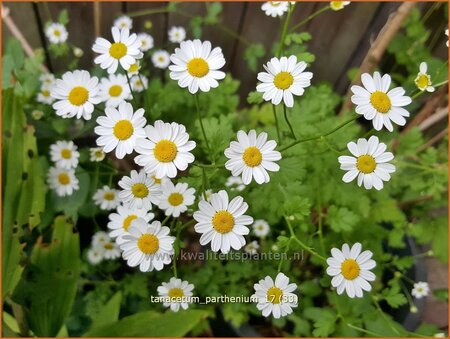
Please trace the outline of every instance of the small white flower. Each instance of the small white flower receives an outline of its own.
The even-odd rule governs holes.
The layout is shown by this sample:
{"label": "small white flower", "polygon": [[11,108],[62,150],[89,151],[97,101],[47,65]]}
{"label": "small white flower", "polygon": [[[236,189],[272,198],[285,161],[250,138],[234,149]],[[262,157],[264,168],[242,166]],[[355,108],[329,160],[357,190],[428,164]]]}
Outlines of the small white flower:
{"label": "small white flower", "polygon": [[116,27],[120,30],[121,29],[127,28],[125,29],[131,30],[133,26],[133,22],[131,18],[129,16],[123,15],[119,17],[114,21],[114,27]]}
{"label": "small white flower", "polygon": [[97,231],[93,236],[91,240],[91,244],[93,248],[97,248],[99,247],[103,249],[103,245],[107,243],[111,242],[111,239],[107,233],[103,231]]}
{"label": "small white flower", "polygon": [[205,201],[209,201],[210,198],[213,193],[214,193],[212,189],[208,189],[204,191],[200,196],[200,200]]}
{"label": "small white flower", "polygon": [[230,189],[230,191],[235,191],[239,192],[244,190],[246,186],[244,184],[242,179],[241,176],[232,176],[228,177],[224,185]]}
{"label": "small white flower", "polygon": [[109,220],[107,227],[111,230],[109,236],[116,239],[116,243],[120,245],[123,241],[122,236],[128,233],[128,229],[134,220],[141,218],[148,222],[154,219],[155,215],[152,213],[144,209],[133,208],[127,205],[119,205],[117,208],[117,213],[111,213],[109,216]]}
{"label": "small white flower", "polygon": [[434,92],[436,90],[435,89],[432,85],[431,79],[430,75],[427,74],[427,65],[425,62],[421,62],[419,69],[419,72],[415,80],[415,83],[419,90],[424,91],[430,92]]}
{"label": "small white flower", "polygon": [[187,209],[187,207],[193,204],[195,200],[195,188],[189,188],[187,183],[177,183],[175,186],[170,180],[163,185],[161,187],[162,193],[158,207],[164,211],[166,216],[172,216],[178,218],[182,212],[183,214]]}
{"label": "small white flower", "polygon": [[383,187],[383,181],[389,181],[391,177],[390,174],[395,172],[396,167],[388,162],[394,159],[392,152],[386,152],[387,145],[379,141],[378,137],[372,136],[367,140],[363,138],[358,139],[357,143],[353,142],[348,143],[347,146],[353,156],[341,156],[337,159],[341,164],[340,168],[345,171],[347,171],[342,180],[347,184],[357,178],[358,187],[364,184],[365,189],[370,189],[373,187],[377,190],[381,190]]}
{"label": "small white flower", "polygon": [[73,53],[75,57],[80,58],[84,55],[84,51],[80,48],[78,47],[74,47],[73,49]]}
{"label": "small white flower", "polygon": [[54,44],[64,43],[67,39],[68,37],[68,33],[64,25],[63,25],[59,23],[52,23],[46,28],[45,33],[50,42]]}
{"label": "small white flower", "polygon": [[148,85],[148,79],[144,75],[138,74],[139,75],[134,75],[130,80],[131,86],[134,92],[141,92],[147,89]]}
{"label": "small white flower", "polygon": [[145,52],[149,50],[154,47],[154,40],[152,36],[146,33],[141,33],[137,35],[137,37],[141,44],[140,48],[142,52]]}
{"label": "small white flower", "polygon": [[88,262],[92,265],[96,265],[103,261],[103,252],[101,248],[100,247],[96,247],[94,248],[90,248],[87,252],[87,258]]}
{"label": "small white flower", "polygon": [[197,143],[189,140],[189,136],[184,125],[178,124],[174,122],[170,123],[165,123],[160,120],[154,122],[154,126],[150,125],[146,126],[145,131],[147,138],[137,141],[135,151],[140,154],[134,158],[137,165],[144,167],[147,174],[155,174],[157,178],[167,177],[172,178],[176,177],[178,170],[183,171],[187,169],[188,165],[193,162],[195,158],[190,151],[194,149]]}
{"label": "small white flower", "polygon": [[168,32],[168,37],[170,42],[175,43],[180,43],[185,40],[186,36],[186,32],[184,28],[182,27],[173,26]]}
{"label": "small white flower", "polygon": [[45,86],[43,85],[37,95],[36,100],[41,103],[51,105],[55,100],[55,99],[51,94],[51,85],[49,86]]}
{"label": "small white flower", "polygon": [[270,2],[265,2],[261,7],[261,8],[265,13],[268,16],[275,17],[279,17],[283,16],[284,13],[288,11],[289,7],[289,5],[287,1],[268,1]]}
{"label": "small white flower", "polygon": [[61,197],[68,196],[72,195],[74,191],[79,190],[79,182],[75,175],[74,169],[66,169],[54,167],[50,167],[49,170],[47,180],[50,188],[55,191],[57,195]]}
{"label": "small white flower", "polygon": [[55,162],[56,167],[64,168],[65,169],[76,168],[78,164],[80,153],[77,151],[78,147],[71,141],[56,141],[56,143],[50,146],[50,153],[51,161]]}
{"label": "small white flower", "polygon": [[267,171],[275,172],[279,171],[279,165],[275,162],[281,159],[281,153],[275,150],[277,143],[273,140],[267,141],[268,134],[263,132],[258,135],[255,130],[251,130],[247,135],[243,130],[237,132],[237,141],[232,141],[229,148],[225,149],[224,155],[229,159],[225,164],[225,168],[231,171],[233,176],[242,176],[243,184],[248,185],[254,179],[258,184],[267,183],[271,180]]}
{"label": "small white flower", "polygon": [[374,128],[378,131],[382,129],[383,125],[391,132],[394,130],[391,121],[402,127],[407,123],[404,117],[409,117],[409,112],[402,107],[410,104],[412,101],[410,97],[404,95],[406,91],[401,87],[397,87],[389,90],[391,83],[391,78],[387,73],[381,77],[380,72],[374,72],[373,77],[366,73],[362,74],[361,79],[364,87],[355,85],[351,87],[351,91],[355,94],[351,97],[351,101],[357,106],[355,110],[358,114],[363,115],[366,120],[372,120]]}
{"label": "small white flower", "polygon": [[99,137],[96,141],[98,146],[102,146],[105,153],[109,153],[115,149],[115,154],[118,159],[123,159],[125,155],[132,153],[138,140],[145,137],[144,128],[146,121],[144,117],[144,109],[140,108],[135,113],[131,104],[126,102],[122,102],[117,109],[112,107],[106,107],[105,112],[106,116],[99,116],[96,121],[98,125],[94,130]]}
{"label": "small white flower", "polygon": [[174,253],[173,244],[176,238],[169,235],[170,231],[168,227],[164,226],[158,221],[153,221],[150,225],[143,219],[137,218],[128,229],[129,234],[125,234],[123,237],[124,242],[119,246],[123,252],[123,257],[127,262],[130,267],[134,267],[139,266],[140,271],[145,272],[149,272],[154,270],[161,271],[164,265],[170,264]]}
{"label": "small white flower", "polygon": [[95,148],[90,148],[90,161],[95,162],[99,162],[105,159],[105,154],[102,147],[93,147]]}
{"label": "small white flower", "polygon": [[128,70],[132,64],[136,63],[137,60],[142,58],[143,54],[140,49],[141,42],[137,39],[137,35],[134,33],[130,35],[128,27],[120,29],[116,27],[112,27],[113,44],[105,39],[100,37],[96,39],[95,43],[92,48],[92,50],[100,55],[95,58],[94,62],[111,74],[116,72],[119,62],[124,70]]}
{"label": "small white flower", "polygon": [[444,335],[446,334],[441,332],[439,333],[434,334],[434,338],[445,338],[448,336]]}
{"label": "small white flower", "polygon": [[105,185],[103,188],[97,190],[93,196],[93,199],[96,205],[97,205],[103,210],[110,210],[114,209],[118,207],[120,203],[120,199],[118,195],[119,191],[115,189],[113,189]]}
{"label": "small white flower", "polygon": [[255,240],[249,243],[244,247],[244,251],[249,254],[253,255],[257,253],[260,247],[257,241]]}
{"label": "small white flower", "polygon": [[39,79],[41,82],[41,87],[49,88],[54,85],[56,80],[54,75],[51,73],[44,73],[40,75]]}
{"label": "small white flower", "polygon": [[266,65],[262,65],[267,72],[259,72],[257,78],[261,83],[257,85],[256,90],[259,92],[264,93],[262,98],[266,101],[271,101],[273,105],[278,105],[282,100],[287,107],[293,107],[294,103],[293,95],[299,96],[303,95],[305,88],[310,86],[313,73],[304,71],[308,65],[304,61],[297,62],[297,58],[294,54],[288,58],[283,56],[279,59],[275,57],[270,60]]}
{"label": "small white flower", "polygon": [[41,110],[33,110],[31,113],[31,115],[34,120],[38,120],[42,119],[43,115],[44,117],[44,112]]}
{"label": "small white flower", "polygon": [[449,29],[447,29],[445,30],[445,34],[447,37],[446,46],[449,47],[449,38],[448,40],[449,34]]}
{"label": "small white flower", "polygon": [[258,310],[262,311],[262,316],[267,317],[272,314],[275,319],[286,316],[292,313],[294,308],[298,307],[298,299],[297,295],[293,293],[297,288],[297,286],[294,282],[289,284],[289,278],[282,273],[278,273],[274,281],[270,276],[267,276],[254,285],[255,294],[252,295],[252,298],[256,298],[258,300],[256,306]]}
{"label": "small white flower", "polygon": [[82,70],[76,70],[73,72],[67,72],[63,74],[62,79],[57,79],[55,85],[52,87],[51,92],[52,97],[58,100],[51,106],[56,110],[56,114],[65,118],[71,118],[75,116],[78,120],[83,117],[86,120],[90,120],[94,109],[94,105],[101,102],[99,95],[98,78],[90,76],[89,72]]}
{"label": "small white flower", "polygon": [[361,252],[361,243],[355,243],[350,250],[349,244],[344,244],[342,247],[342,251],[334,247],[331,251],[332,257],[327,258],[327,263],[329,266],[327,269],[327,274],[333,277],[331,281],[332,286],[337,288],[337,292],[340,296],[345,291],[350,298],[363,298],[363,291],[371,291],[372,288],[368,281],[374,281],[376,277],[370,270],[376,266],[376,262],[371,259],[373,254],[372,252],[368,250]]}
{"label": "small white flower", "polygon": [[420,299],[429,295],[430,290],[429,286],[427,282],[416,282],[418,283],[414,283],[414,286],[411,293],[416,299]]}
{"label": "small white flower", "polygon": [[334,11],[338,11],[342,9],[346,6],[350,4],[350,1],[331,1],[330,4],[330,8]]}
{"label": "small white flower", "polygon": [[144,171],[137,172],[136,170],[131,170],[130,177],[126,176],[122,177],[118,184],[123,190],[119,194],[119,196],[124,203],[129,205],[130,208],[134,208],[143,209],[148,211],[152,209],[152,204],[158,205],[160,200],[161,192],[161,188],[153,179],[146,175]]}
{"label": "small white flower", "polygon": [[110,74],[108,78],[102,78],[100,84],[100,94],[101,99],[107,107],[117,107],[121,103],[125,101],[131,99],[131,94],[129,85],[126,76],[122,74]]}
{"label": "small white flower", "polygon": [[159,50],[154,52],[151,59],[154,66],[155,67],[161,69],[165,69],[169,66],[170,62],[170,56],[168,52],[164,50]]}
{"label": "small white flower", "polygon": [[139,71],[141,67],[139,61],[135,61],[137,62],[131,65],[130,66],[127,71],[128,74],[131,78],[134,74],[135,75],[139,74]]}
{"label": "small white flower", "polygon": [[199,241],[201,245],[205,245],[211,242],[211,247],[212,251],[217,252],[228,253],[231,248],[238,250],[244,246],[246,242],[244,235],[248,235],[249,229],[245,226],[253,223],[253,218],[243,214],[248,210],[248,205],[244,201],[242,197],[238,196],[229,202],[229,198],[226,191],[222,190],[217,193],[212,194],[208,202],[203,200],[199,202],[199,210],[195,212],[193,216],[197,223],[195,226],[195,232],[202,234]]}
{"label": "small white flower", "polygon": [[171,311],[175,312],[179,311],[180,307],[185,310],[189,308],[189,300],[193,293],[194,285],[189,283],[188,281],[183,281],[174,277],[172,277],[167,283],[163,281],[162,285],[157,288],[158,296],[164,298],[163,306],[170,307]]}
{"label": "small white flower", "polygon": [[119,246],[115,243],[110,241],[108,242],[107,242],[102,245],[103,249],[103,258],[107,260],[113,260],[120,257],[121,256],[121,252]]}
{"label": "small white flower", "polygon": [[169,66],[171,79],[178,81],[178,85],[182,88],[188,88],[189,92],[193,94],[197,93],[198,91],[207,92],[212,88],[216,88],[219,84],[217,80],[221,80],[225,78],[225,73],[218,70],[225,65],[225,60],[221,48],[217,47],[212,49],[210,41],[201,41],[197,39],[193,41],[190,40],[181,42],[180,47],[175,49],[175,52],[170,57],[173,64]]}
{"label": "small white flower", "polygon": [[267,221],[260,219],[256,220],[255,220],[252,226],[253,233],[257,236],[257,237],[262,238],[266,237],[270,231],[270,227]]}

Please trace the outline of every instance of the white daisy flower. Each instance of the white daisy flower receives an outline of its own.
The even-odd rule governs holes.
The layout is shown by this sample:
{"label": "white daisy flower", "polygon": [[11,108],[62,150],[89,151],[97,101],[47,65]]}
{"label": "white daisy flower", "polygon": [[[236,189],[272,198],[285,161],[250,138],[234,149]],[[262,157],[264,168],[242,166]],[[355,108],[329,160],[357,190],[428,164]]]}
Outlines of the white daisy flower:
{"label": "white daisy flower", "polygon": [[38,94],[37,95],[36,100],[41,103],[50,105],[51,104],[55,101],[55,98],[52,97],[51,92],[51,86],[42,86]]}
{"label": "white daisy flower", "polygon": [[101,99],[107,107],[117,107],[121,103],[125,101],[131,99],[131,93],[128,81],[125,75],[121,74],[110,74],[108,78],[102,78],[100,84],[100,94]]}
{"label": "white daisy flower", "polygon": [[103,258],[107,260],[113,260],[118,258],[121,256],[121,252],[119,246],[115,243],[110,241],[108,242],[107,242],[102,245],[103,249]]}
{"label": "white daisy flower", "polygon": [[103,249],[103,245],[112,241],[107,232],[101,231],[97,231],[93,236],[91,240],[91,244],[93,248],[97,248],[99,247]]}
{"label": "white daisy flower", "polygon": [[131,86],[134,92],[138,92],[139,93],[147,89],[148,87],[148,78],[143,75],[134,75],[130,80]]}
{"label": "white daisy flower", "polygon": [[445,30],[445,34],[447,37],[446,46],[449,47],[449,39],[448,41],[449,33],[449,29],[447,29]]}
{"label": "white daisy flower", "polygon": [[44,73],[40,75],[39,80],[41,81],[41,85],[42,87],[49,88],[54,85],[56,80],[54,74],[50,73]]}
{"label": "white daisy flower", "polygon": [[92,265],[96,265],[103,261],[103,252],[101,248],[97,247],[95,248],[90,248],[87,252],[87,258],[88,262]]}
{"label": "white daisy flower", "polygon": [[199,202],[199,210],[192,215],[197,222],[195,226],[195,232],[202,234],[199,241],[201,245],[205,245],[211,242],[211,247],[212,251],[217,252],[228,253],[231,248],[238,250],[244,246],[246,242],[244,235],[248,235],[249,229],[245,226],[253,223],[253,218],[243,214],[248,210],[248,205],[244,201],[242,197],[238,196],[233,199],[229,202],[227,191],[222,190],[217,193],[212,194],[208,202],[204,201]]}
{"label": "white daisy flower", "polygon": [[257,253],[260,247],[257,241],[255,240],[249,243],[244,247],[244,251],[249,254],[253,255]]}
{"label": "white daisy flower", "polygon": [[50,167],[47,177],[47,181],[50,188],[55,191],[57,195],[61,197],[68,196],[72,195],[74,191],[79,190],[79,182],[75,175],[74,169],[66,169],[55,167]]}
{"label": "white daisy flower", "polygon": [[113,25],[119,29],[119,30],[122,29],[127,28],[125,29],[131,30],[133,26],[133,22],[131,18],[129,16],[123,15],[122,15],[115,20]]}
{"label": "white daisy flower", "polygon": [[268,16],[275,17],[279,17],[283,16],[284,13],[288,11],[289,7],[289,5],[287,1],[268,1],[270,2],[265,2],[261,7],[261,8],[265,13]]}
{"label": "white daisy flower", "polygon": [[409,117],[409,112],[402,107],[410,104],[412,100],[410,97],[404,95],[406,91],[401,87],[397,87],[390,90],[391,78],[387,73],[382,78],[379,72],[375,72],[373,77],[366,73],[362,74],[361,79],[364,87],[355,85],[351,87],[351,91],[355,94],[351,97],[351,101],[357,106],[355,110],[357,114],[364,115],[365,119],[373,121],[374,128],[378,131],[382,129],[383,125],[392,133],[393,127],[391,121],[402,127],[407,123],[404,117]]}
{"label": "white daisy flower", "polygon": [[135,113],[131,104],[126,102],[122,102],[117,109],[112,107],[106,107],[105,112],[106,116],[99,116],[96,121],[99,126],[95,127],[94,131],[100,137],[96,139],[97,146],[102,146],[105,153],[108,153],[115,149],[115,154],[118,159],[123,159],[125,155],[132,153],[138,140],[145,137],[144,128],[146,121],[144,117],[144,109],[140,108]]}
{"label": "white daisy flower", "polygon": [[31,115],[34,120],[38,120],[42,119],[43,115],[44,117],[44,112],[41,110],[33,110],[31,113]]}
{"label": "white daisy flower", "polygon": [[429,286],[427,282],[417,282],[416,284],[415,282],[411,293],[416,299],[420,299],[429,295],[430,290]]}
{"label": "white daisy flower", "polygon": [[377,190],[381,190],[383,187],[383,181],[389,181],[391,177],[389,174],[395,172],[395,166],[389,163],[387,163],[395,158],[391,152],[386,152],[387,145],[379,141],[378,137],[372,136],[367,140],[363,138],[358,139],[357,143],[353,142],[348,143],[347,146],[353,156],[341,156],[337,159],[341,164],[340,168],[347,172],[342,179],[346,184],[352,181],[357,177],[358,186],[364,185],[365,189],[370,189],[373,187]]}
{"label": "white daisy flower", "polygon": [[293,55],[288,58],[283,56],[279,59],[275,57],[270,60],[266,65],[262,65],[266,71],[258,73],[257,79],[262,82],[256,86],[256,91],[263,93],[263,99],[266,101],[271,101],[273,105],[278,105],[282,100],[287,107],[293,107],[294,103],[293,95],[299,96],[303,95],[305,88],[310,86],[313,73],[304,71],[308,65],[304,61],[297,62],[297,57]]}
{"label": "white daisy flower", "polygon": [[63,25],[59,23],[52,23],[46,28],[45,33],[50,42],[54,44],[64,43],[67,39],[68,37],[68,33],[64,25]]}
{"label": "white daisy flower", "polygon": [[200,196],[200,200],[205,201],[209,201],[212,194],[214,193],[212,189],[208,189],[204,191]]}
{"label": "white daisy flower", "polygon": [[346,6],[350,4],[350,1],[331,1],[330,4],[330,8],[334,11],[338,11],[342,9]]}
{"label": "white daisy flower", "polygon": [[260,219],[256,220],[255,220],[252,226],[253,233],[257,236],[257,237],[262,238],[266,237],[270,231],[270,227],[267,221]]}
{"label": "white daisy flower", "polygon": [[141,33],[137,35],[137,39],[139,40],[141,44],[140,49],[143,52],[145,52],[149,50],[154,47],[154,40],[152,36],[146,33]]}
{"label": "white daisy flower", "polygon": [[144,209],[133,208],[127,205],[119,205],[117,208],[117,213],[111,213],[109,216],[109,220],[107,227],[111,230],[109,234],[110,238],[116,238],[116,243],[121,244],[123,241],[122,236],[128,233],[128,229],[133,221],[137,219],[137,218],[141,218],[148,222],[154,219],[155,215],[152,213]]}
{"label": "white daisy flower", "polygon": [[78,160],[80,155],[78,151],[77,152],[78,147],[71,141],[56,141],[56,143],[50,146],[50,153],[51,161],[55,162],[56,167],[64,168],[65,169],[76,168],[78,164]]}
{"label": "white daisy flower", "polygon": [[187,183],[177,183],[175,186],[170,180],[163,185],[161,187],[162,193],[158,207],[164,211],[166,216],[172,216],[178,218],[180,214],[185,212],[189,206],[193,204],[195,200],[195,188],[189,188]]}
{"label": "white daisy flower", "polygon": [[90,161],[95,162],[99,162],[105,159],[105,154],[102,147],[93,147],[95,148],[90,148]]}
{"label": "white daisy flower", "polygon": [[168,52],[164,50],[159,50],[154,52],[151,59],[154,66],[155,67],[161,69],[165,69],[169,66],[170,62],[170,56]]}
{"label": "white daisy flower", "polygon": [[186,30],[182,27],[173,26],[168,32],[168,37],[170,42],[175,43],[180,43],[185,40],[186,36]]}
{"label": "white daisy flower", "polygon": [[179,311],[180,307],[185,310],[188,309],[190,301],[189,301],[193,294],[194,285],[189,283],[188,281],[183,281],[172,276],[168,283],[164,282],[157,288],[158,296],[164,299],[163,306],[170,307],[171,311],[175,312]]}
{"label": "white daisy flower", "polygon": [[348,243],[342,246],[342,251],[337,248],[333,248],[331,251],[332,257],[327,258],[327,263],[329,266],[327,269],[327,274],[333,277],[330,284],[337,289],[337,293],[340,295],[345,291],[350,298],[361,298],[363,295],[363,291],[371,291],[371,286],[367,281],[374,281],[376,277],[370,270],[376,266],[376,262],[371,259],[373,254],[372,252],[368,250],[361,252],[361,243],[355,243],[350,250]]}
{"label": "white daisy flower", "polygon": [[229,159],[225,164],[225,168],[231,171],[233,176],[242,176],[243,184],[248,185],[254,179],[258,184],[267,183],[271,180],[267,171],[275,172],[279,171],[280,166],[274,162],[281,160],[281,153],[275,150],[277,143],[273,140],[267,141],[267,133],[263,132],[258,135],[255,130],[251,130],[247,135],[243,130],[237,132],[237,141],[232,141],[229,148],[225,149],[224,155]]}
{"label": "white daisy flower", "polygon": [[127,262],[130,267],[134,267],[139,266],[140,271],[145,272],[153,271],[154,269],[158,271],[162,270],[164,265],[170,264],[174,253],[173,244],[176,238],[169,235],[170,231],[168,227],[164,226],[158,221],[153,221],[150,225],[143,219],[139,218],[134,221],[128,230],[129,234],[122,235],[124,242],[119,246],[123,252],[123,257]]}
{"label": "white daisy flower", "polygon": [[239,192],[244,190],[246,186],[247,185],[244,185],[242,178],[239,176],[232,176],[228,177],[224,185],[230,189],[230,191],[235,191]]}
{"label": "white daisy flower", "polygon": [[120,203],[120,199],[118,195],[119,191],[115,189],[113,189],[105,185],[104,184],[103,188],[97,190],[93,196],[94,203],[100,207],[100,209],[105,210],[110,210],[114,209],[118,207]]}
{"label": "white daisy flower", "polygon": [[419,72],[415,80],[415,83],[418,89],[422,91],[433,92],[435,91],[435,89],[432,85],[431,79],[430,75],[427,74],[427,65],[425,62],[421,62],[419,69]]}
{"label": "white daisy flower", "polygon": [[65,118],[71,118],[75,116],[78,119],[83,118],[86,120],[90,120],[94,109],[94,105],[99,104],[101,100],[98,94],[99,90],[97,77],[91,77],[88,71],[82,70],[76,70],[73,72],[67,72],[63,74],[62,79],[57,79],[55,84],[51,90],[51,96],[58,100],[51,106],[56,110],[56,114]]}
{"label": "white daisy flower", "polygon": [[128,75],[131,77],[135,75],[139,74],[139,71],[141,67],[139,61],[135,61],[137,62],[131,65],[130,66],[127,71]]}
{"label": "white daisy flower", "polygon": [[225,73],[218,70],[225,65],[225,60],[221,48],[217,47],[211,50],[211,43],[207,41],[202,42],[197,39],[193,41],[190,40],[181,42],[180,47],[175,49],[175,52],[170,57],[173,64],[169,66],[171,79],[178,81],[178,85],[183,88],[188,88],[189,92],[193,94],[197,93],[199,89],[203,92],[209,92],[210,88],[215,88],[219,85],[217,80],[221,80],[225,78]]}
{"label": "white daisy flower", "polygon": [[135,151],[140,154],[133,160],[140,166],[144,167],[145,171],[150,174],[155,174],[157,178],[161,178],[165,177],[174,178],[177,174],[177,170],[183,171],[187,169],[189,163],[193,162],[195,158],[190,152],[196,145],[195,141],[189,141],[189,136],[184,125],[178,124],[174,122],[170,123],[165,123],[160,120],[154,122],[154,126],[150,125],[145,128],[146,139],[140,139],[136,144]]}
{"label": "white daisy flower", "polygon": [[292,313],[294,308],[298,307],[298,299],[297,295],[293,293],[297,288],[297,286],[294,282],[289,284],[289,278],[282,273],[278,273],[274,281],[270,276],[267,276],[254,285],[255,294],[251,297],[258,299],[256,307],[262,312],[263,317],[268,317],[271,313],[275,319],[286,316]]}
{"label": "white daisy flower", "polygon": [[131,170],[130,177],[126,176],[122,177],[118,184],[123,190],[119,194],[119,196],[124,203],[129,205],[130,208],[136,208],[143,209],[148,211],[152,209],[152,204],[158,205],[160,200],[161,192],[161,187],[157,184],[148,176],[141,170],[139,173],[135,170]]}
{"label": "white daisy flower", "polygon": [[134,33],[130,35],[128,27],[120,29],[116,27],[112,27],[113,44],[105,39],[100,37],[96,39],[95,43],[91,49],[95,52],[101,54],[94,59],[95,63],[100,65],[101,69],[105,69],[111,74],[116,72],[119,62],[124,70],[128,70],[132,64],[136,63],[136,60],[140,59],[144,56],[140,49],[141,42],[137,39],[137,35]]}

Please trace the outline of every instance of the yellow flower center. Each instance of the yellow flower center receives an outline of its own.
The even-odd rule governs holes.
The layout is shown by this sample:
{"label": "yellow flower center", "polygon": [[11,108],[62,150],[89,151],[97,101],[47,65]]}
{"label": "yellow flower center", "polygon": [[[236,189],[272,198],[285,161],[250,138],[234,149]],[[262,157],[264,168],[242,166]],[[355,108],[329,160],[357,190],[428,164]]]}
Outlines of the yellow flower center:
{"label": "yellow flower center", "polygon": [[431,85],[430,77],[426,74],[420,74],[415,80],[415,82],[418,88],[422,90],[426,89],[427,87]]}
{"label": "yellow flower center", "polygon": [[61,157],[65,159],[70,159],[72,155],[72,154],[71,150],[67,149],[63,149],[62,151],[61,149]]}
{"label": "yellow flower center", "polygon": [[151,177],[155,182],[157,184],[161,184],[161,179],[158,178],[154,175],[151,176]]}
{"label": "yellow flower center", "polygon": [[388,113],[392,106],[391,101],[389,97],[386,93],[380,91],[376,91],[370,95],[370,102],[375,109],[379,112],[382,113]]}
{"label": "yellow flower center", "polygon": [[138,240],[137,245],[138,247],[143,253],[148,254],[153,254],[157,252],[159,248],[159,240],[155,235],[151,234],[143,234]]}
{"label": "yellow flower center", "polygon": [[367,174],[371,173],[375,170],[376,166],[376,162],[374,158],[371,156],[366,154],[366,155],[359,156],[357,159],[356,166],[359,171],[365,174]]}
{"label": "yellow flower center", "polygon": [[216,212],[212,219],[212,224],[215,230],[220,233],[223,234],[230,232],[233,228],[234,226],[234,218],[232,214],[230,212],[226,211],[220,211]]}
{"label": "yellow flower center", "polygon": [[129,73],[133,73],[138,71],[139,70],[139,66],[138,63],[135,63],[131,65],[128,70]]}
{"label": "yellow flower center", "polygon": [[264,230],[264,226],[263,225],[259,225],[258,228],[258,230],[262,230],[260,231]]}
{"label": "yellow flower center", "polygon": [[137,183],[133,185],[131,189],[133,195],[138,198],[144,198],[148,196],[149,195],[149,191],[146,185],[142,183]]}
{"label": "yellow flower center", "polygon": [[278,7],[280,4],[280,2],[278,1],[272,1],[270,2],[273,7]]}
{"label": "yellow flower center", "polygon": [[200,78],[208,74],[209,70],[209,66],[207,62],[203,59],[201,58],[193,58],[193,59],[189,61],[187,65],[187,69],[190,75]]}
{"label": "yellow flower center", "polygon": [[61,32],[57,29],[55,29],[54,32],[54,36],[59,37],[61,36]]}
{"label": "yellow flower center", "polygon": [[262,161],[262,154],[258,148],[254,146],[249,146],[244,152],[242,157],[245,164],[250,167],[255,167],[260,165]]}
{"label": "yellow flower center", "polygon": [[42,90],[41,93],[44,97],[49,97],[50,95],[50,91],[48,90]]}
{"label": "yellow flower center", "polygon": [[114,58],[116,59],[120,59],[127,54],[127,46],[124,44],[120,42],[117,43],[113,43],[110,48],[109,51],[110,55]]}
{"label": "yellow flower center", "polygon": [[294,80],[293,76],[288,72],[281,72],[277,74],[274,79],[274,84],[278,89],[285,90],[289,88],[293,84]]}
{"label": "yellow flower center", "polygon": [[116,195],[112,192],[106,192],[104,195],[104,199],[108,201],[110,201],[114,200],[115,196]]}
{"label": "yellow flower center", "polygon": [[132,135],[134,131],[134,129],[132,123],[128,120],[119,120],[115,125],[113,129],[113,133],[117,139],[121,140],[121,141],[129,139]]}
{"label": "yellow flower center", "polygon": [[341,1],[334,1],[330,2],[330,7],[334,10],[338,10],[343,8],[343,2]]}
{"label": "yellow flower center", "polygon": [[130,225],[133,220],[137,219],[137,216],[135,215],[130,215],[124,219],[123,223],[123,227],[125,231],[128,231],[128,229]]}
{"label": "yellow flower center", "polygon": [[360,267],[358,263],[353,259],[345,259],[341,266],[341,271],[344,278],[348,280],[352,280],[356,279],[359,275],[360,271]]}
{"label": "yellow flower center", "polygon": [[174,160],[178,152],[177,147],[175,143],[169,140],[160,140],[155,146],[154,151],[154,155],[157,160],[161,162],[170,162]]}
{"label": "yellow flower center", "polygon": [[173,288],[169,290],[168,295],[171,299],[173,299],[182,298],[184,295],[184,293],[182,289],[178,288]]}
{"label": "yellow flower center", "polygon": [[183,195],[179,193],[172,193],[169,197],[168,199],[169,203],[173,206],[179,206],[183,201]]}
{"label": "yellow flower center", "polygon": [[109,95],[112,97],[118,97],[122,92],[122,86],[116,85],[114,85],[110,87],[109,91]]}
{"label": "yellow flower center", "polygon": [[267,292],[267,301],[272,303],[273,304],[277,304],[281,303],[281,299],[283,295],[283,293],[281,289],[277,287],[273,286],[275,287],[271,287]]}
{"label": "yellow flower center", "polygon": [[68,185],[70,182],[70,178],[68,174],[66,173],[60,173],[58,176],[58,180],[61,185]]}
{"label": "yellow flower center", "polygon": [[80,86],[73,87],[69,94],[68,99],[71,104],[76,106],[80,106],[82,105],[88,100],[89,94],[88,90],[84,87]]}
{"label": "yellow flower center", "polygon": [[101,158],[105,155],[104,154],[102,150],[98,150],[97,152],[96,150],[94,154],[96,158]]}
{"label": "yellow flower center", "polygon": [[104,248],[108,250],[112,250],[114,247],[112,243],[106,243],[105,245],[104,243]]}

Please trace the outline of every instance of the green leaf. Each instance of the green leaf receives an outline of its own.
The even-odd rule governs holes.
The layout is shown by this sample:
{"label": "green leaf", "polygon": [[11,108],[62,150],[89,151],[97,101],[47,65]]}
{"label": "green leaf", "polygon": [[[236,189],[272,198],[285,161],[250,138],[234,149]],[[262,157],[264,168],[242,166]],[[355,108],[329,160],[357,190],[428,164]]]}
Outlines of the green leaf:
{"label": "green leaf", "polygon": [[263,93],[255,91],[253,91],[249,93],[247,97],[247,102],[250,104],[259,104],[263,102]]}
{"label": "green leaf", "polygon": [[222,10],[222,4],[219,2],[215,2],[213,3],[206,3],[207,9],[207,14],[204,20],[206,24],[211,25],[211,24],[215,24],[219,22],[219,17],[218,17]]}
{"label": "green leaf", "polygon": [[263,45],[259,43],[249,45],[245,50],[244,53],[244,58],[246,61],[248,66],[251,71],[256,72],[256,71],[260,65],[259,61],[265,54],[265,49]]}
{"label": "green leaf", "polygon": [[112,324],[118,321],[119,317],[120,307],[122,299],[122,293],[119,291],[111,297],[111,298],[92,321],[91,328],[89,331],[95,331],[96,328],[100,328],[106,325]]}
{"label": "green leaf", "polygon": [[448,289],[446,288],[441,288],[443,289],[439,289],[433,290],[433,295],[438,299],[446,303],[448,303]]}
{"label": "green leaf", "polygon": [[306,308],[304,313],[306,318],[313,320],[313,325],[315,329],[312,332],[314,336],[321,337],[328,337],[333,333],[335,329],[336,319],[336,315],[334,311],[327,309],[323,309],[311,307],[310,308]]}
{"label": "green leaf", "polygon": [[397,308],[407,303],[407,300],[404,294],[400,292],[400,287],[398,283],[398,282],[394,283],[393,283],[391,287],[387,288],[382,291],[382,295],[383,297],[389,305],[393,308]]}
{"label": "green leaf", "polygon": [[67,25],[69,22],[69,18],[68,11],[69,10],[65,9],[61,11],[60,12],[58,18],[58,22],[63,25]]}
{"label": "green leaf", "polygon": [[348,209],[344,207],[339,207],[332,205],[328,210],[326,221],[335,232],[347,232],[352,230],[360,220],[359,216],[354,213]]}
{"label": "green leaf", "polygon": [[288,46],[292,43],[301,44],[307,41],[311,40],[312,37],[310,33],[306,32],[303,32],[299,33],[292,33],[287,35],[285,39],[285,43],[287,47]]}
{"label": "green leaf", "polygon": [[150,335],[153,337],[181,337],[186,335],[200,322],[205,320],[209,315],[209,311],[197,310],[181,310],[176,313],[169,311],[165,313],[160,313],[152,311],[141,312],[124,318],[112,324],[107,325],[89,332],[84,336],[95,337],[147,337]]}

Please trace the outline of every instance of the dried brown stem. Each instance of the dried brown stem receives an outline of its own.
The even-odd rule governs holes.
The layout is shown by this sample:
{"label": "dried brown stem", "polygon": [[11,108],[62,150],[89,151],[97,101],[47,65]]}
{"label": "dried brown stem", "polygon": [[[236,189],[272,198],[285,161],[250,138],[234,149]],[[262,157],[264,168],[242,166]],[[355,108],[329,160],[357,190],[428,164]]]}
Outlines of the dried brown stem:
{"label": "dried brown stem", "polygon": [[437,143],[445,137],[448,133],[448,127],[446,128],[437,134],[429,140],[424,144],[417,149],[418,154],[419,153],[423,151]]}

